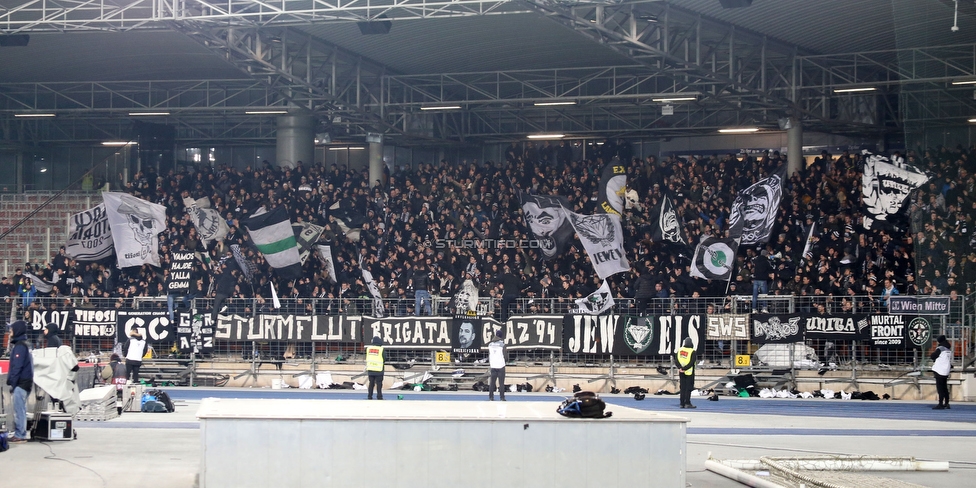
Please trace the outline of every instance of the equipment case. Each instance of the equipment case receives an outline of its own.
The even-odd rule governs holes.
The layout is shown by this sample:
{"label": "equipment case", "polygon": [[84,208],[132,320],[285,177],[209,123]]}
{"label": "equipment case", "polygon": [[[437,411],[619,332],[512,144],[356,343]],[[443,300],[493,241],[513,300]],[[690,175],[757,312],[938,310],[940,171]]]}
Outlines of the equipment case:
{"label": "equipment case", "polygon": [[53,441],[71,440],[74,438],[73,423],[73,419],[71,415],[61,412],[42,412],[38,420],[34,434],[34,439]]}

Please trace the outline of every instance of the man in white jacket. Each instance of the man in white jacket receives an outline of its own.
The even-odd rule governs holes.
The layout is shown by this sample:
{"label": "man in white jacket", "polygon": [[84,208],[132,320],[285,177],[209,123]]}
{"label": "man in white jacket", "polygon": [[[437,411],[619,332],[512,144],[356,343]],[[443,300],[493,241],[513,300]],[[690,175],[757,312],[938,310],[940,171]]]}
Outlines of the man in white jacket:
{"label": "man in white jacket", "polygon": [[494,341],[488,344],[489,356],[490,375],[489,386],[489,400],[493,401],[497,380],[499,389],[501,401],[506,401],[505,394],[505,367],[506,365],[504,335],[503,331],[500,329],[495,332]]}
{"label": "man in white jacket", "polygon": [[950,409],[949,402],[948,378],[952,367],[953,351],[945,335],[940,335],[937,340],[938,344],[937,348],[930,357],[934,361],[932,369],[936,382],[939,404],[932,408],[937,410],[946,409]]}

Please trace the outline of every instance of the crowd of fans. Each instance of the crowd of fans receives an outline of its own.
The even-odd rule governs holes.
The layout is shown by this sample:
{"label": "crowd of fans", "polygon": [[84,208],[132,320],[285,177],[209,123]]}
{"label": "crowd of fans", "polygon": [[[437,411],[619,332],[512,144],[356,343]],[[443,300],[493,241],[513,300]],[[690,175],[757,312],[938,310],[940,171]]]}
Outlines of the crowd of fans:
{"label": "crowd of fans", "polygon": [[[61,252],[34,272],[46,281],[55,281],[51,299],[35,301],[36,289],[21,271],[3,280],[0,293],[19,299],[27,312],[40,307],[91,306],[96,296],[123,308],[131,297],[165,296],[170,251],[193,250],[201,257],[194,271],[190,294],[198,298],[213,296],[223,262],[230,264],[228,246],[237,242],[259,270],[252,283],[237,272],[224,282],[229,295],[270,301],[272,280],[281,298],[331,298],[328,313],[354,312],[355,298],[370,297],[359,264],[372,272],[383,298],[402,299],[405,305],[396,313],[413,313],[415,291],[425,289],[433,295],[452,297],[468,279],[483,297],[494,297],[507,306],[515,297],[573,299],[587,295],[601,285],[579,241],[566,253],[550,261],[541,261],[533,247],[477,245],[496,239],[519,243],[531,239],[515,190],[566,196],[575,212],[595,213],[601,169],[614,156],[627,163],[628,186],[637,194],[622,217],[627,251],[634,272],[614,275],[609,279],[615,296],[640,299],[750,294],[756,259],[768,259],[776,277],[769,282],[769,293],[818,297],[843,308],[853,296],[884,297],[895,289],[902,294],[964,294],[976,279],[976,188],[975,147],[906,153],[907,161],[928,172],[932,179],[912,195],[892,227],[863,229],[860,199],[863,155],[846,151],[836,156],[824,153],[801,171],[789,175],[771,240],[763,246],[740,248],[732,282],[702,280],[688,276],[694,247],[703,235],[727,236],[730,207],[736,193],[768,175],[787,161],[776,151],[752,155],[633,157],[628,144],[606,142],[597,154],[577,161],[566,145],[537,147],[512,143],[503,162],[443,161],[387,170],[379,184],[371,187],[368,172],[318,164],[281,169],[265,161],[260,167],[191,167],[158,175],[151,170],[136,174],[122,191],[166,206],[168,223],[160,238],[161,265],[117,269],[112,258],[102,262],[76,262]],[[331,245],[336,268],[332,277],[320,258],[306,260],[301,280],[279,280],[247,242],[246,220],[261,207],[285,206],[293,223],[312,222],[326,227],[318,243]],[[231,229],[225,240],[204,246],[184,208],[184,198],[209,197]],[[666,192],[671,195],[692,246],[680,247],[651,240],[651,217]],[[351,240],[336,222],[335,202],[365,218],[356,241]],[[526,312],[547,312],[549,300],[534,300]],[[815,241],[809,254],[802,253],[812,225]]]}

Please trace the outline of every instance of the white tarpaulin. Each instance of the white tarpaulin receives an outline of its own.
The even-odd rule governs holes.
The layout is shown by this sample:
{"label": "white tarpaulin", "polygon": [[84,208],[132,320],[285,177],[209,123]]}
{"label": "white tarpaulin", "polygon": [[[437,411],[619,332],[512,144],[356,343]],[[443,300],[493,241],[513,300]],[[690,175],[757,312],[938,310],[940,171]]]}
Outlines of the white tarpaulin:
{"label": "white tarpaulin", "polygon": [[760,347],[754,354],[755,359],[758,364],[774,367],[789,368],[791,359],[790,348],[793,348],[792,360],[794,368],[818,368],[820,364],[815,350],[803,343],[779,344],[767,343]]}
{"label": "white tarpaulin", "polygon": [[73,370],[79,363],[70,347],[63,345],[57,348],[51,348],[34,349],[32,353],[34,372],[34,384],[53,398],[63,401],[66,413],[73,415],[80,410],[81,403],[75,380],[78,374]]}

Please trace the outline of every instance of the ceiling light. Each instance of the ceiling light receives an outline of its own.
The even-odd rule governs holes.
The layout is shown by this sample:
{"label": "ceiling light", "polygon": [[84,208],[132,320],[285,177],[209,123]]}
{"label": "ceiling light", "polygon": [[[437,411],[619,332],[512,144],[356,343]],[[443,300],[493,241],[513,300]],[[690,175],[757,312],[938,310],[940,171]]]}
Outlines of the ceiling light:
{"label": "ceiling light", "polygon": [[136,143],[133,141],[106,141],[101,143],[103,144],[101,145],[108,146],[125,146],[130,145]]}
{"label": "ceiling light", "polygon": [[533,134],[526,136],[530,139],[538,139],[542,140],[547,139],[560,139],[565,137],[565,134]]}
{"label": "ceiling light", "polygon": [[423,111],[446,110],[455,110],[463,108],[459,105],[444,105],[442,106],[423,106],[419,109]]}
{"label": "ceiling light", "polygon": [[288,114],[287,110],[255,110],[251,111],[245,111],[245,114],[250,115],[267,115],[284,114]]}
{"label": "ceiling light", "polygon": [[974,80],[964,80],[952,82],[952,85],[961,85],[976,84],[976,79],[972,79]]}
{"label": "ceiling light", "polygon": [[760,129],[752,126],[751,128],[737,128],[719,129],[719,133],[747,133],[756,132]]}
{"label": "ceiling light", "polygon": [[537,106],[551,106],[572,105],[576,105],[577,101],[555,101],[551,102],[535,102],[534,105]]}
{"label": "ceiling light", "polygon": [[42,117],[54,117],[57,115],[53,113],[24,113],[20,114],[14,114],[15,117],[29,118]]}
{"label": "ceiling light", "polygon": [[692,101],[697,100],[697,97],[675,97],[671,98],[656,98],[651,101],[658,102],[665,102],[688,101]]}
{"label": "ceiling light", "polygon": [[970,118],[972,119],[968,119],[968,122],[972,123],[976,123],[976,118]]}
{"label": "ceiling light", "polygon": [[347,147],[329,147],[329,150],[332,151],[355,150],[363,150],[366,148],[362,146],[349,146]]}
{"label": "ceiling light", "polygon": [[166,116],[170,115],[170,112],[131,112],[127,114],[130,116]]}
{"label": "ceiling light", "polygon": [[40,168],[39,172],[42,173],[48,172],[46,171],[49,170],[45,167],[41,167],[43,168]]}
{"label": "ceiling light", "polygon": [[843,93],[864,92],[875,91],[878,89],[875,87],[862,87],[860,88],[853,88],[833,89],[834,93]]}

